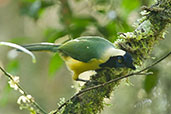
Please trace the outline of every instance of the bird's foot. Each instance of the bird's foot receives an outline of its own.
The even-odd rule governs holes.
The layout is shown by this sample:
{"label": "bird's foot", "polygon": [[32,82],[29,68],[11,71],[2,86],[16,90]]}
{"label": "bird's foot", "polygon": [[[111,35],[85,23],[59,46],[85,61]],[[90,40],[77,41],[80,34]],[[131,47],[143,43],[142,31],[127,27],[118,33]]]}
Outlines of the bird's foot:
{"label": "bird's foot", "polygon": [[76,81],[87,82],[89,82],[89,80],[86,80],[78,78],[77,77]]}
{"label": "bird's foot", "polygon": [[78,78],[77,80],[76,78],[76,81],[87,82],[92,83],[96,85],[100,84],[102,83],[97,81],[91,80],[86,80]]}

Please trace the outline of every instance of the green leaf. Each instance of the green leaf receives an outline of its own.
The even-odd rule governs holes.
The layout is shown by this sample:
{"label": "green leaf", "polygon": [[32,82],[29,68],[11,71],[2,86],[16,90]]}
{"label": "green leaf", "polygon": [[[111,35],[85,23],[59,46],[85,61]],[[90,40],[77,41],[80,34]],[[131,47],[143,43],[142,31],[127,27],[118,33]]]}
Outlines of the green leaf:
{"label": "green leaf", "polygon": [[38,0],[23,0],[20,4],[21,8],[20,9],[21,14],[23,14],[31,17],[36,20],[37,20],[44,10],[46,8],[54,4],[55,3],[51,0],[52,1]]}
{"label": "green leaf", "polygon": [[19,45],[13,43],[7,42],[0,42],[0,46],[3,45],[11,47],[18,49],[27,54],[29,54],[32,58],[33,63],[37,62],[36,61],[36,59],[33,53],[25,48]]}
{"label": "green leaf", "polygon": [[73,17],[72,22],[72,24],[74,24],[78,26],[86,26],[95,22],[97,21],[93,18],[94,17],[81,15],[78,17]]}
{"label": "green leaf", "polygon": [[29,41],[30,38],[26,37],[14,37],[12,38],[11,38],[9,42],[17,44],[15,43],[19,44],[22,44]]}
{"label": "green leaf", "polygon": [[96,0],[96,2],[95,0],[96,4],[100,4],[104,5],[106,3],[110,1],[107,0]]}
{"label": "green leaf", "polygon": [[73,17],[71,21],[71,26],[69,28],[69,33],[71,34],[72,38],[76,38],[80,36],[81,36],[82,33],[85,32],[85,31],[88,25],[89,26],[93,24],[97,22],[96,21],[93,17],[89,16],[85,16],[81,15],[78,17]]}
{"label": "green leaf", "polygon": [[125,9],[125,11],[129,12],[135,9],[136,7],[137,9],[140,5],[140,0],[122,0],[122,5]]}
{"label": "green leaf", "polygon": [[55,74],[58,69],[62,66],[63,62],[63,61],[59,55],[58,54],[54,54],[56,55],[52,57],[50,62],[49,69],[49,73],[51,76]]}
{"label": "green leaf", "polygon": [[45,37],[46,37],[48,42],[53,42],[51,43],[55,42],[55,40],[64,36],[67,34],[66,30],[61,30],[50,28],[48,28],[45,32]]}
{"label": "green leaf", "polygon": [[7,71],[14,75],[16,74],[18,69],[19,69],[19,61],[15,59],[16,60],[11,60],[7,65]]}
{"label": "green leaf", "polygon": [[112,42],[114,42],[117,38],[118,31],[119,32],[124,32],[131,31],[131,27],[129,27],[129,25],[125,22],[127,21],[120,19],[118,19],[114,21],[111,21],[104,26],[102,26],[98,24],[96,25],[98,30],[104,37]]}
{"label": "green leaf", "polygon": [[2,98],[1,96],[0,102],[0,106],[5,106],[7,104],[9,97],[11,89],[12,90],[9,86],[8,83],[4,88],[1,94]]}
{"label": "green leaf", "polygon": [[38,18],[38,13],[41,8],[41,1],[39,0],[37,0],[30,6],[29,11],[29,15],[32,17]]}
{"label": "green leaf", "polygon": [[146,76],[144,83],[144,88],[145,90],[148,94],[151,93],[151,92],[156,85],[157,85],[158,81],[159,77],[158,79],[158,74],[159,70],[156,68],[152,68],[154,69],[149,70],[149,72],[153,72],[153,74],[149,75]]}

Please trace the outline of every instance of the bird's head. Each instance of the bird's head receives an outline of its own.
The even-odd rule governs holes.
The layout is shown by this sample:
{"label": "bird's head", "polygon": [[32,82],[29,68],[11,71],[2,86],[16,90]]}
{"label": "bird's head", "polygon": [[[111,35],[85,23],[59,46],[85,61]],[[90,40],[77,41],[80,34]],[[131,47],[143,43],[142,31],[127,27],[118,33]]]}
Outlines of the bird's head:
{"label": "bird's head", "polygon": [[[127,51],[123,57],[122,56],[123,62],[119,63],[121,64],[125,65],[124,66],[132,69],[135,70],[136,68],[133,64],[133,60],[131,55],[130,55]],[[118,60],[119,62],[119,59]]]}
{"label": "bird's head", "polygon": [[127,52],[122,56],[122,55],[117,56],[113,56],[108,59],[110,60],[108,60],[104,63],[99,66],[102,67],[111,67],[118,68],[123,67],[130,68],[134,70],[137,68],[133,65],[133,60],[131,55]]}

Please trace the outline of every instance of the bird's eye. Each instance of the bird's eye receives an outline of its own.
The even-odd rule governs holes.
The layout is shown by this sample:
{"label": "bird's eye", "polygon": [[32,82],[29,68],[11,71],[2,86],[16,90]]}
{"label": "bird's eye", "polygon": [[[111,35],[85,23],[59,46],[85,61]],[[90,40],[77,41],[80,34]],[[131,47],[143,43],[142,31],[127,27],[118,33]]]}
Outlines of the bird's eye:
{"label": "bird's eye", "polygon": [[123,57],[118,57],[118,61],[117,59],[118,63],[122,63],[123,61]]}

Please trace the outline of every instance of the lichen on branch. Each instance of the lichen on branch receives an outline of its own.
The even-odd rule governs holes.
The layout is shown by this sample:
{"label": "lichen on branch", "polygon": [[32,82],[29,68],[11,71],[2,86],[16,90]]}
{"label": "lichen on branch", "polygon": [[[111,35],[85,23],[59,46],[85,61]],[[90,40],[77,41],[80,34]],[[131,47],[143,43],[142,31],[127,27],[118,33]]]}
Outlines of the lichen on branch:
{"label": "lichen on branch", "polygon": [[148,7],[144,7],[142,8],[144,13],[142,18],[138,20],[137,19],[136,25],[135,23],[136,29],[132,32],[124,33],[120,34],[120,40],[119,40],[115,43],[118,48],[125,50],[131,53],[131,54],[134,58],[135,62],[135,64],[141,66],[143,61],[149,57],[149,55],[153,48],[155,44],[165,37],[166,32],[166,28],[170,25],[171,21],[171,1],[169,0],[160,0],[159,2],[149,8]]}
{"label": "lichen on branch", "polygon": [[[164,36],[166,32],[166,28],[170,25],[171,21],[171,0],[158,0],[157,3],[156,3],[149,8],[147,7],[143,7],[142,18],[138,20],[135,24],[135,30],[132,32],[122,33],[119,35],[119,39],[114,43],[116,47],[124,50],[128,52],[132,55],[134,59],[134,63],[137,67],[141,67],[141,66],[146,59],[150,57],[150,53],[153,49],[155,44],[157,43],[162,39],[164,39]],[[113,89],[119,85],[119,80],[118,82],[107,85],[104,86],[96,89],[93,89],[72,99],[68,102],[66,104],[61,110],[60,114],[95,114],[100,112],[104,107],[104,98],[110,98],[110,93],[115,90]],[[126,75],[130,72],[130,69],[126,68],[121,68],[115,69],[105,68],[107,69],[97,70],[97,74],[91,76],[90,82],[85,83],[85,85],[80,89],[83,90],[98,84],[91,82],[99,82],[104,83],[110,80],[121,76]]]}

